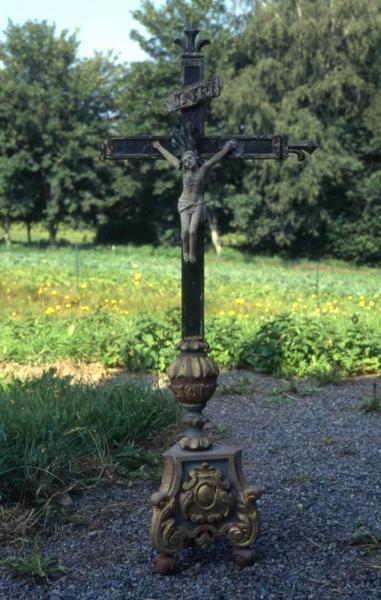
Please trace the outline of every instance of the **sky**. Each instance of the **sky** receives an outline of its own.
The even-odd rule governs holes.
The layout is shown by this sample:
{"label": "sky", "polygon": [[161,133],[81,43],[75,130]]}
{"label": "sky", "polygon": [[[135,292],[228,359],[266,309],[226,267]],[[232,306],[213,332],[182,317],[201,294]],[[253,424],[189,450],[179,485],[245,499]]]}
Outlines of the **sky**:
{"label": "sky", "polygon": [[[121,61],[130,61],[142,60],[146,57],[137,43],[130,40],[129,33],[132,28],[144,31],[132,17],[131,11],[140,7],[141,0],[0,0],[0,37],[2,38],[9,19],[15,23],[21,24],[28,20],[47,20],[50,24],[55,23],[58,31],[67,28],[71,34],[78,28],[78,39],[81,43],[79,49],[79,57],[92,56],[95,50],[105,52],[111,49],[118,55]],[[153,0],[155,5],[163,4],[164,0]]]}

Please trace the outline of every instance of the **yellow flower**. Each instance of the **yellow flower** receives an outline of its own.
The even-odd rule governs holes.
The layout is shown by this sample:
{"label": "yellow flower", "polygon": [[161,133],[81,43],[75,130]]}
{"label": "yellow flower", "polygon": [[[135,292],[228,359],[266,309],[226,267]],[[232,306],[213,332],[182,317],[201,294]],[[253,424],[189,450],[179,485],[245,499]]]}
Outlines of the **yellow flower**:
{"label": "yellow flower", "polygon": [[56,290],[52,290],[51,293],[52,297],[53,296],[57,295],[57,291]]}
{"label": "yellow flower", "polygon": [[231,310],[227,313],[231,316],[234,316],[236,314],[234,310]]}
{"label": "yellow flower", "polygon": [[64,298],[65,300],[69,300],[70,299],[70,295],[65,295]]}
{"label": "yellow flower", "polygon": [[225,315],[225,311],[224,310],[220,310],[218,314],[221,316]]}
{"label": "yellow flower", "polygon": [[53,313],[54,311],[55,313],[55,308],[53,307],[49,307],[45,310],[45,314],[48,315]]}
{"label": "yellow flower", "polygon": [[70,303],[66,303],[68,304],[65,304],[65,308],[71,308],[72,305]]}
{"label": "yellow flower", "polygon": [[61,310],[61,305],[56,305],[55,308],[57,311],[60,310]]}
{"label": "yellow flower", "polygon": [[81,283],[80,286],[81,289],[85,289],[89,286],[88,285],[85,281],[84,283]]}
{"label": "yellow flower", "polygon": [[314,292],[314,294],[311,294],[311,298],[313,299],[317,298],[317,296]]}
{"label": "yellow flower", "polygon": [[136,272],[134,275],[135,282],[136,281],[140,281],[142,277],[142,274],[140,272]]}
{"label": "yellow flower", "polygon": [[353,296],[352,295],[348,295],[347,298],[348,300],[352,300],[353,298]]}
{"label": "yellow flower", "polygon": [[89,310],[89,306],[85,305],[84,305],[80,307],[80,310],[83,311],[87,311]]}
{"label": "yellow flower", "polygon": [[239,305],[243,305],[245,303],[245,299],[243,298],[236,298],[235,301],[235,303]]}
{"label": "yellow flower", "polygon": [[113,299],[111,300],[111,304],[115,305],[117,302],[117,300]]}
{"label": "yellow flower", "polygon": [[13,311],[12,313],[12,317],[16,317],[17,316],[17,312]]}

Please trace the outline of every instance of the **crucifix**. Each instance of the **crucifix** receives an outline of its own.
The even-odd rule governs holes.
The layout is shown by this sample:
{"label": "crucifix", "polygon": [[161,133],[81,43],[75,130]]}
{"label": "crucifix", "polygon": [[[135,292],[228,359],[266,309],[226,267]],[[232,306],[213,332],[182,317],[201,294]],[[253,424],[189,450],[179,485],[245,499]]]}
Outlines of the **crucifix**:
{"label": "crucifix", "polygon": [[168,369],[171,390],[185,410],[184,422],[185,432],[181,440],[163,454],[163,477],[160,490],[152,495],[153,512],[151,532],[153,545],[159,551],[154,560],[155,570],[162,575],[171,573],[175,568],[174,554],[183,547],[195,544],[204,547],[218,537],[227,535],[233,547],[233,556],[238,565],[245,566],[252,563],[255,556],[251,546],[259,534],[259,514],[256,501],[261,495],[256,488],[246,486],[241,465],[241,449],[223,444],[215,444],[210,428],[205,428],[209,420],[201,413],[216,390],[219,371],[218,365],[208,354],[210,348],[204,338],[204,233],[205,209],[203,196],[204,184],[208,172],[219,160],[266,159],[284,160],[293,152],[300,161],[317,149],[316,143],[309,140],[290,144],[284,135],[260,136],[236,135],[232,136],[214,135],[206,136],[204,131],[207,103],[221,92],[218,76],[204,82],[202,48],[210,43],[206,38],[197,41],[198,29],[190,25],[185,31],[185,37],[174,40],[182,49],[182,87],[168,96],[166,103],[168,112],[181,111],[181,125],[173,136],[135,136],[110,138],[102,148],[104,158],[115,160],[122,159],[166,158],[182,174],[183,190],[178,203],[182,237],[182,339],[176,348],[181,352]]}

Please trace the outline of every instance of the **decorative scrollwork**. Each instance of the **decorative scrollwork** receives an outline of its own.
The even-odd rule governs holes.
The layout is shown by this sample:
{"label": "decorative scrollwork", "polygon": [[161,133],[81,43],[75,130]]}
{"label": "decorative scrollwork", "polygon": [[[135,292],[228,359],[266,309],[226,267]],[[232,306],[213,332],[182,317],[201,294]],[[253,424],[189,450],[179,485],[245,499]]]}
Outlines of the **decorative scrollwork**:
{"label": "decorative scrollwork", "polygon": [[252,488],[248,488],[239,492],[237,518],[238,516],[238,521],[228,525],[226,528],[231,542],[236,546],[250,546],[256,539],[258,537],[260,525],[259,513],[256,505],[256,501],[260,495],[258,491]]}
{"label": "decorative scrollwork", "polygon": [[207,463],[203,463],[202,465],[193,469],[189,473],[189,478],[183,485],[183,489],[179,499],[180,506],[183,516],[194,523],[203,524],[211,524],[216,523],[224,519],[229,515],[234,503],[234,498],[231,496],[229,483],[223,480],[221,472],[217,469],[208,465]]}
{"label": "decorative scrollwork", "polygon": [[154,507],[151,529],[152,542],[158,551],[167,554],[173,554],[183,546],[184,534],[179,530],[174,517],[175,501],[175,497],[169,497],[166,493],[158,492],[151,495],[151,502]]}

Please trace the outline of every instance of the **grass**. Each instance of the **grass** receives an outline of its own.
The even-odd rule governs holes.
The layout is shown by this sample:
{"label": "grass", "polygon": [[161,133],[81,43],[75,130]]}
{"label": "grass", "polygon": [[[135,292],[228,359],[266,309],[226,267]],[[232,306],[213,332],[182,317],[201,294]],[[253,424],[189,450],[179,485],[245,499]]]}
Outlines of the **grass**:
{"label": "grass", "polygon": [[[92,244],[96,235],[96,229],[89,227],[82,227],[78,230],[66,225],[61,225],[59,228],[57,238],[57,243],[62,245],[77,244]],[[11,237],[12,243],[20,244],[26,244],[28,243],[26,226],[20,223],[13,223],[11,229]],[[32,228],[32,244],[36,244],[45,245],[49,243],[49,235],[47,229],[41,224],[34,224]],[[0,224],[0,240],[2,240],[5,232]]]}
{"label": "grass", "polygon": [[[77,253],[74,247],[39,250],[17,245],[9,250],[0,246],[1,268],[1,295],[0,312],[9,316],[29,313],[35,316],[46,314],[58,316],[72,314],[82,315],[97,308],[121,316],[147,310],[160,313],[164,308],[178,305],[180,296],[179,249],[154,248],[149,246],[138,248],[128,247],[82,249]],[[361,268],[338,262],[328,262],[319,266],[320,277],[318,288],[316,282],[316,263],[305,261],[288,262],[275,258],[252,257],[227,249],[221,258],[208,252],[206,263],[206,306],[208,314],[253,315],[264,318],[287,310],[296,313],[341,315],[351,314],[355,311],[372,315],[381,311],[381,269]]]}
{"label": "grass", "polygon": [[[106,366],[121,366],[127,369],[164,370],[174,355],[174,346],[180,335],[180,248],[93,247],[77,250],[73,247],[37,249],[16,244],[10,250],[0,246],[0,363],[45,364],[56,361],[99,362]],[[278,374],[315,377],[323,381],[335,381],[348,374],[375,372],[381,370],[381,269],[358,267],[333,261],[320,264],[317,279],[317,264],[309,261],[283,261],[278,258],[253,257],[226,248],[220,258],[209,252],[206,258],[206,335],[213,349],[213,355],[222,367],[247,367]],[[274,319],[290,317],[277,338],[278,349],[273,349],[274,331],[265,329]],[[283,360],[286,340],[296,341],[289,351],[297,360]],[[269,360],[279,349],[279,361],[273,364]]]}
{"label": "grass", "polygon": [[314,478],[313,477],[312,475],[302,470],[295,474],[297,475],[292,476],[287,479],[287,483],[295,484],[302,483],[312,482]]}
{"label": "grass", "polygon": [[363,528],[353,534],[349,541],[350,545],[358,548],[363,556],[371,559],[370,566],[378,570],[381,570],[381,529],[369,529]]}
{"label": "grass", "polygon": [[357,547],[362,550],[366,554],[372,554],[376,553],[381,552],[381,530],[372,530],[362,529],[353,534],[350,540],[350,544]]}
{"label": "grass", "polygon": [[51,496],[65,490],[94,483],[105,477],[130,476],[147,464],[156,463],[154,455],[147,450],[147,444],[162,432],[177,424],[178,410],[176,402],[160,392],[137,387],[129,383],[100,385],[73,384],[69,378],[58,378],[54,372],[47,372],[40,379],[3,383],[0,389],[0,464],[1,498],[7,501],[46,503]]}
{"label": "grass", "polygon": [[255,380],[251,377],[245,376],[239,376],[232,381],[228,383],[224,384],[219,384],[217,391],[218,395],[235,395],[242,396],[246,395],[251,394],[256,391],[257,384]]}

